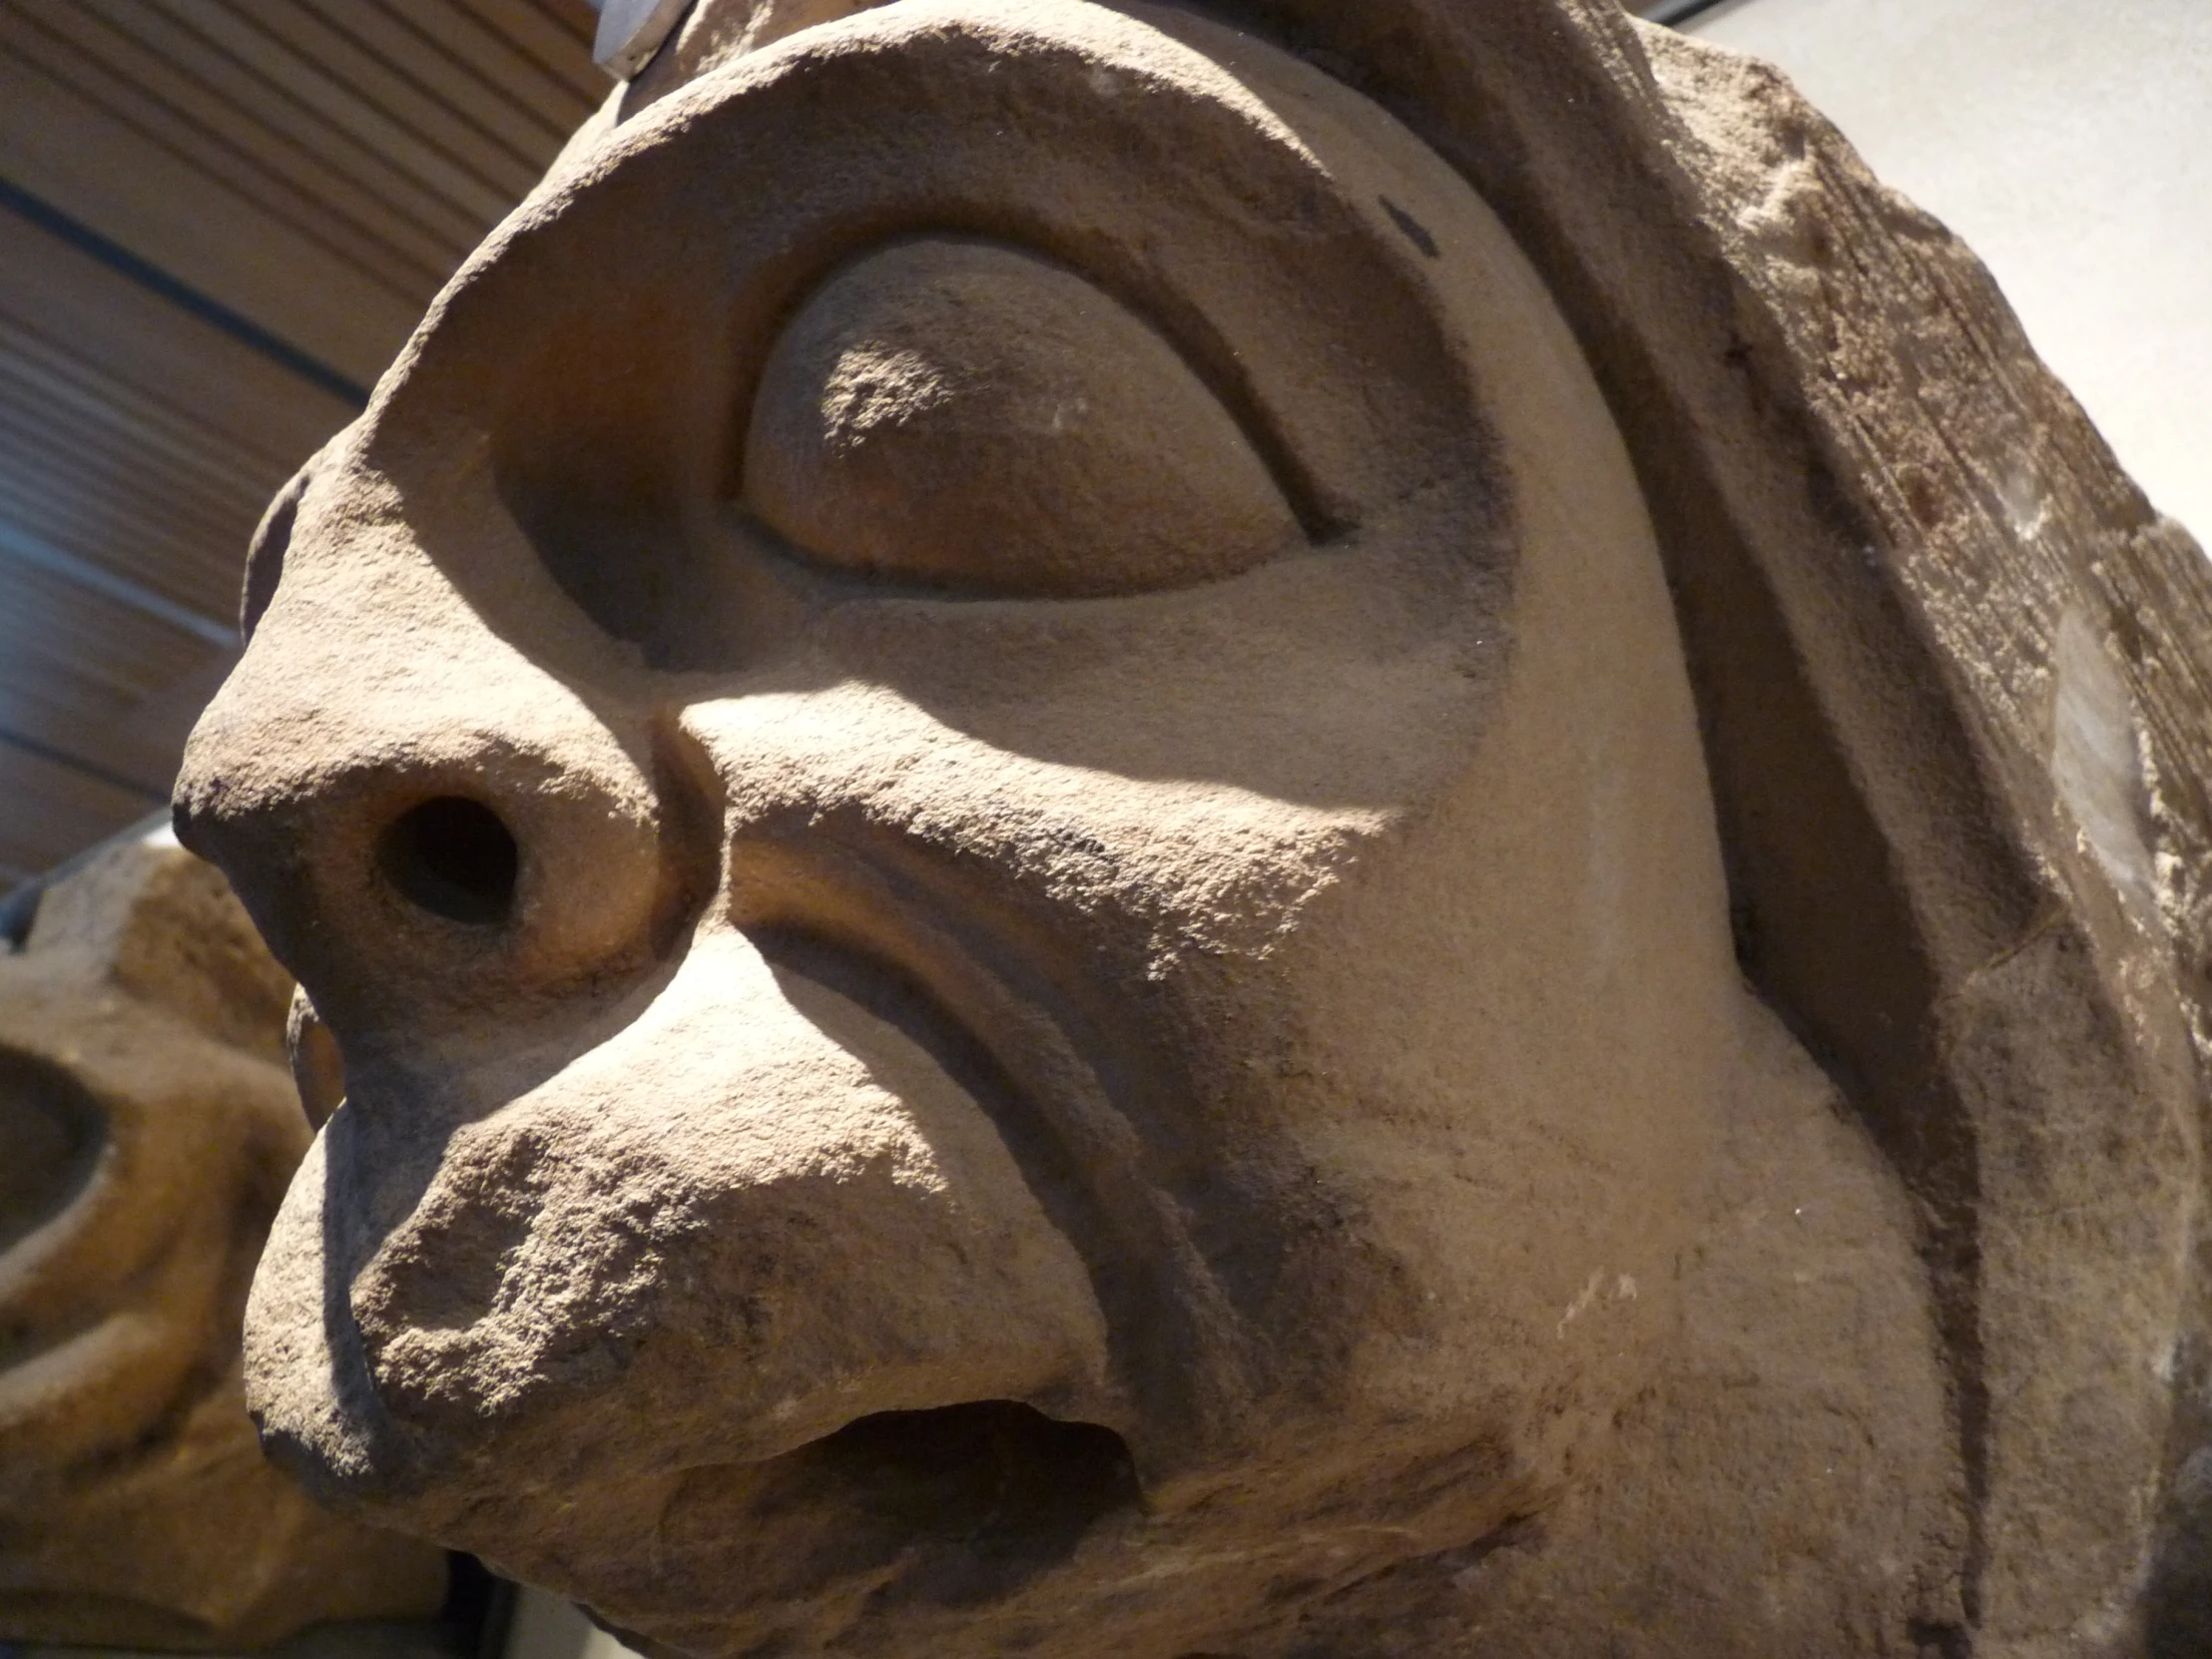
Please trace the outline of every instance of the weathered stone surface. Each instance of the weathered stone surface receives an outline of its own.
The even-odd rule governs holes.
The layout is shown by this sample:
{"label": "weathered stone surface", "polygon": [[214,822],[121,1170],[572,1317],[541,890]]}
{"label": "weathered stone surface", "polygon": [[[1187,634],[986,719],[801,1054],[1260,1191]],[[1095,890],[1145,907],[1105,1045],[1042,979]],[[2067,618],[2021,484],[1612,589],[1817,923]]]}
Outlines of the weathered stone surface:
{"label": "weathered stone surface", "polygon": [[11,1640],[113,1646],[236,1647],[272,1640],[320,1619],[433,1615],[445,1590],[442,1552],[323,1511],[262,1457],[241,1395],[239,1334],[249,1280],[279,1198],[309,1139],[282,1065],[283,1010],[291,989],[219,873],[163,833],[123,840],[44,892],[23,950],[0,954],[0,1634]]}
{"label": "weathered stone surface", "polygon": [[366,414],[286,492],[256,549],[250,650],[189,752],[178,823],[233,878],[342,1051],[345,1093],[280,1214],[248,1319],[251,1380],[271,1448],[324,1492],[577,1598],[656,1648],[697,1653],[1287,1655],[2186,1654],[2205,1643],[2202,1056],[2212,935],[2212,585],[2194,548],[2132,489],[1962,249],[1891,195],[1770,71],[1630,23],[1608,0],[1250,0],[1196,13],[1071,0],[705,1],[454,281]]}

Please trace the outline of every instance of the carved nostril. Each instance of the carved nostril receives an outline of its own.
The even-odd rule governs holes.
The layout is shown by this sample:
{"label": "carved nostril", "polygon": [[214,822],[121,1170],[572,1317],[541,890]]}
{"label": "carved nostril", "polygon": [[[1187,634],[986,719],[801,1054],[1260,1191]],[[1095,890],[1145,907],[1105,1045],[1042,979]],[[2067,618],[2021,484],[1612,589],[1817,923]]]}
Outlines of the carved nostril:
{"label": "carved nostril", "polygon": [[512,908],[520,858],[517,842],[499,817],[478,802],[460,797],[443,797],[420,804],[400,816],[383,832],[377,851],[378,868],[394,888],[413,904],[443,918],[471,925],[493,925],[506,920]]}

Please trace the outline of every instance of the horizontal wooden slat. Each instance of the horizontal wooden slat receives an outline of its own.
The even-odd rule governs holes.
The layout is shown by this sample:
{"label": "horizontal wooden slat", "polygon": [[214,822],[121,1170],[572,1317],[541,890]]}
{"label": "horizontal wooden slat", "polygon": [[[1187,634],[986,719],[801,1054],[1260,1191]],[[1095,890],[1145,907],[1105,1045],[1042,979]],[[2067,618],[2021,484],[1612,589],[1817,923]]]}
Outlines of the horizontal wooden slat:
{"label": "horizontal wooden slat", "polygon": [[127,711],[108,719],[93,719],[67,698],[71,689],[61,678],[29,676],[27,685],[0,685],[0,728],[43,743],[78,766],[153,797],[167,799],[187,736],[202,710],[238,660],[238,651],[210,649],[166,681],[141,694]]}
{"label": "horizontal wooden slat", "polygon": [[296,135],[276,131],[239,96],[254,89],[251,78],[159,15],[114,17],[106,0],[82,0],[69,7],[20,14],[5,38],[28,63],[131,122],[180,158],[334,258],[356,264],[412,306],[422,306],[473,236],[471,222],[448,211],[431,224],[420,221],[404,181],[389,180],[374,159],[349,150],[334,157]]}
{"label": "horizontal wooden slat", "polygon": [[0,0],[0,889],[137,821],[167,793],[189,727],[237,656],[232,621],[247,538],[271,494],[358,405],[350,399],[383,368],[453,266],[530,185],[610,85],[588,62],[592,14],[574,0]]}
{"label": "horizontal wooden slat", "polygon": [[93,719],[124,719],[142,697],[174,682],[202,661],[211,643],[105,594],[91,591],[0,551],[0,690],[47,688],[47,695],[67,695]]}
{"label": "horizontal wooden slat", "polygon": [[[395,157],[411,153],[453,167],[488,191],[481,209],[493,222],[538,180],[558,143],[539,134],[526,144],[515,144],[474,113],[474,105],[497,106],[480,84],[454,95],[438,91],[404,60],[365,45],[356,32],[340,27],[309,5],[260,6],[227,0],[223,9],[277,48],[315,67],[365,116],[371,111],[399,135],[407,148],[400,149],[375,127],[363,129],[361,135],[373,148]],[[368,8],[355,8],[362,17],[378,15]],[[174,9],[180,0],[157,0]]]}
{"label": "horizontal wooden slat", "polygon": [[294,468],[350,413],[346,406],[36,229],[0,212],[0,519],[78,558],[99,564],[226,626],[234,615],[246,544],[265,504]]}
{"label": "horizontal wooden slat", "polygon": [[[513,196],[407,127],[313,61],[290,52],[261,28],[217,0],[107,0],[111,4],[129,6],[148,35],[189,53],[203,73],[217,77],[266,124],[274,140],[304,144],[329,157],[350,153],[389,179],[393,194],[408,198],[422,214],[444,217],[464,240],[472,240],[500,217]],[[518,181],[513,194],[528,186]]]}
{"label": "horizontal wooden slat", "polygon": [[[165,540],[187,548],[211,532],[229,541],[254,524],[271,491],[260,476],[245,478],[171,454],[125,413],[80,404],[47,390],[51,383],[42,376],[20,372],[23,366],[0,344],[0,476],[14,475],[22,486],[52,494],[70,521],[87,512],[111,516],[135,510],[134,496],[159,508],[159,525]],[[140,560],[127,549],[117,548],[116,568],[129,569]],[[160,588],[169,584],[161,571],[140,569],[137,573]]]}
{"label": "horizontal wooden slat", "polygon": [[144,817],[154,802],[142,794],[123,791],[16,745],[0,733],[0,863],[27,870],[44,869]]}
{"label": "horizontal wooden slat", "polygon": [[211,652],[209,658],[160,689],[134,713],[117,721],[95,722],[40,691],[0,690],[0,728],[40,743],[81,770],[152,798],[166,799],[176,775],[184,736],[236,657]]}
{"label": "horizontal wooden slat", "polygon": [[420,305],[341,258],[300,238],[295,229],[114,115],[26,63],[13,51],[0,50],[0,173],[309,354],[364,382],[373,380],[393,357],[420,314]]}
{"label": "horizontal wooden slat", "polygon": [[12,327],[10,318],[0,312],[0,407],[22,411],[22,438],[70,452],[80,463],[159,476],[163,492],[176,500],[180,512],[257,510],[267,497],[271,479],[289,475],[285,468],[175,418],[175,412],[79,359],[53,349],[51,342]]}
{"label": "horizontal wooden slat", "polygon": [[[119,738],[115,725],[91,725],[71,710],[11,693],[0,696],[0,730],[11,734],[12,742],[37,744],[42,752],[92,778],[152,802],[166,800],[173,786],[182,750],[136,730]],[[197,690],[203,677],[197,674],[180,679],[179,685]]]}
{"label": "horizontal wooden slat", "polygon": [[0,317],[195,427],[287,475],[329,435],[352,416],[355,408],[12,213],[0,208]]}
{"label": "horizontal wooden slat", "polygon": [[596,14],[579,0],[377,0],[385,9],[411,18],[469,62],[484,79],[532,99],[554,124],[570,131],[613,90],[611,81],[589,61]]}
{"label": "horizontal wooden slat", "polygon": [[[477,74],[428,37],[381,7],[358,0],[302,0],[300,10],[439,104],[455,120],[474,129],[540,174],[581,119],[553,120],[507,86]],[[280,7],[268,15],[273,21],[288,12]]]}
{"label": "horizontal wooden slat", "polygon": [[153,597],[140,608],[156,615],[169,605],[200,621],[186,625],[205,634],[207,621],[220,624],[233,613],[255,516],[245,514],[212,529],[162,519],[158,500],[118,498],[104,494],[101,486],[114,476],[92,468],[34,471],[42,457],[10,442],[6,421],[0,421],[0,557],[41,565],[84,587],[142,591]]}
{"label": "horizontal wooden slat", "polygon": [[20,403],[88,430],[114,434],[116,442],[126,444],[135,465],[161,464],[212,498],[258,511],[268,494],[268,479],[287,475],[281,462],[254,452],[210,425],[190,419],[175,405],[140,391],[52,340],[22,325],[0,309],[0,403]]}

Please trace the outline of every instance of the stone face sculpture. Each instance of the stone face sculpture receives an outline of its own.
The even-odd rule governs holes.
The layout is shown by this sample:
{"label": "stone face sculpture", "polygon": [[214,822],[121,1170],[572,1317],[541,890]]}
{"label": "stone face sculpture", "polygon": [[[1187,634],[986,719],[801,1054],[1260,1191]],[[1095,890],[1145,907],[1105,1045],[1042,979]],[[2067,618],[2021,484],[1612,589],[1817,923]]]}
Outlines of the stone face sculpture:
{"label": "stone face sculpture", "polygon": [[342,1050],[345,1098],[290,1189],[249,1311],[250,1384],[268,1446],[321,1491],[575,1597],[658,1651],[727,1655],[2030,1654],[2195,1651],[2208,1556],[2201,1246],[2209,583],[2032,357],[1984,275],[1761,67],[1631,23],[1606,0],[1250,0],[1201,12],[1067,0],[703,3],[454,281],[373,401],[274,508],[253,555],[249,654],[196,733],[178,794],[180,832],[224,865]]}
{"label": "stone face sculpture", "polygon": [[161,832],[121,839],[44,891],[22,949],[0,954],[0,1634],[11,1640],[165,1648],[255,1645],[325,1619],[435,1615],[447,1581],[443,1552],[322,1511],[262,1456],[241,1395],[239,1333],[249,1279],[284,1187],[310,1135],[281,1063],[288,984],[219,873]]}

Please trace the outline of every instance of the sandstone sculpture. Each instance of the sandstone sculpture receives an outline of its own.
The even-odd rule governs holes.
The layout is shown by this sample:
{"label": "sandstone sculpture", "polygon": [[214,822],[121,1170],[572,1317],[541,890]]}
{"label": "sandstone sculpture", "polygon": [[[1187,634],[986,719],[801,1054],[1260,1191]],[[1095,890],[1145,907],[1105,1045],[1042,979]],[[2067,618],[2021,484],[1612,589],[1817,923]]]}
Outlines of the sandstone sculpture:
{"label": "sandstone sculpture", "polygon": [[165,829],[120,839],[43,892],[22,949],[0,951],[0,1635],[9,1640],[133,1647],[238,1647],[276,1639],[320,1619],[435,1615],[446,1587],[443,1552],[324,1512],[263,1458],[241,1396],[239,1335],[247,1286],[271,1219],[310,1134],[281,1065],[288,983],[217,871],[178,847]]}
{"label": "sandstone sculpture", "polygon": [[323,1492],[568,1594],[664,1653],[1092,1656],[2133,1654],[2201,1651],[2212,1483],[2201,1251],[2212,591],[2192,545],[2130,486],[1963,250],[1868,175],[1771,71],[1632,23],[1608,0],[1232,0],[1202,11],[1066,0],[705,0],[450,286],[372,404],[272,509],[249,576],[250,651],[193,739],[177,821],[226,869],[336,1035],[348,1094],[287,1196],[249,1311],[250,1382],[268,1446]]}

